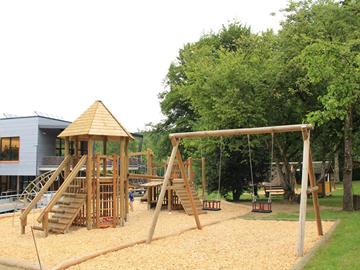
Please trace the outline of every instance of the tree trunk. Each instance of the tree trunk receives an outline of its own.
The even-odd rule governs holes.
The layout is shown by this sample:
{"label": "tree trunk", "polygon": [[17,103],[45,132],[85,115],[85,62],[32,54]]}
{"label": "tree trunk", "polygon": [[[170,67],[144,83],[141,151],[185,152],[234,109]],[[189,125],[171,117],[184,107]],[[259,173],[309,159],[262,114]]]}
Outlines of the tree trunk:
{"label": "tree trunk", "polygon": [[343,210],[349,211],[353,211],[353,207],[352,184],[352,151],[351,153],[352,147],[352,110],[349,110],[346,117],[344,127],[344,164],[343,187],[344,188],[343,195]]}
{"label": "tree trunk", "polygon": [[334,177],[335,183],[341,182],[340,181],[340,176],[339,159],[339,151],[338,149],[335,153],[334,162]]}
{"label": "tree trunk", "polygon": [[233,197],[233,201],[240,201],[241,192],[240,189],[236,189],[238,188],[232,190]]}
{"label": "tree trunk", "polygon": [[326,167],[326,165],[325,160],[322,160],[321,167],[321,173],[319,179],[317,179],[317,182],[325,181]]}

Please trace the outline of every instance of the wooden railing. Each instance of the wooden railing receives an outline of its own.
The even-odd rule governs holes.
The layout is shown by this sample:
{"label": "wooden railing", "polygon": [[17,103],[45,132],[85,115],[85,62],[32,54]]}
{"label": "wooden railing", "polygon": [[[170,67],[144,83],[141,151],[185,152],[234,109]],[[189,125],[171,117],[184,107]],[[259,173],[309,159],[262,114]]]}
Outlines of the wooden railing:
{"label": "wooden railing", "polygon": [[67,189],[71,183],[75,178],[84,164],[86,163],[87,159],[87,155],[83,155],[79,161],[65,180],[49,203],[46,208],[44,208],[37,220],[39,223],[43,221],[43,217],[45,222],[46,220],[49,212],[52,208],[59,200]]}
{"label": "wooden railing", "polygon": [[[70,185],[67,191],[67,192],[71,193],[80,194],[85,194],[86,192],[86,177],[75,177],[75,178],[72,182],[71,187]],[[80,226],[85,226],[86,224],[86,205],[83,205],[76,218],[74,219],[73,224],[73,225]]]}
{"label": "wooden railing", "polygon": [[70,160],[70,156],[66,157],[63,161],[55,171],[50,178],[43,187],[36,195],[34,198],[22,213],[20,217],[21,223],[21,233],[24,234],[25,232],[25,227],[27,223],[27,217],[30,212],[36,205],[42,197],[48,190],[53,183],[60,174],[64,168]]}

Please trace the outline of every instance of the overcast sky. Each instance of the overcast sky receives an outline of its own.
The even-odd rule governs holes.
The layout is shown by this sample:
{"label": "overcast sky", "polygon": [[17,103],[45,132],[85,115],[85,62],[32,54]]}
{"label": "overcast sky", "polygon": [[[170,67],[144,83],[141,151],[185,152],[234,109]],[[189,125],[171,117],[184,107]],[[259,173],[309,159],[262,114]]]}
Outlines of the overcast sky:
{"label": "overcast sky", "polygon": [[[169,66],[176,58],[179,49],[186,43],[197,41],[202,34],[217,30],[235,19],[250,26],[255,33],[270,28],[277,30],[282,16],[278,11],[286,6],[286,0],[223,0],[219,1],[203,0],[162,1],[158,0],[126,1],[78,1],[74,0],[66,1],[25,1],[1,0],[0,8],[0,119],[6,113],[22,116],[33,115],[35,111],[73,121],[96,100],[101,99],[124,126],[132,132],[144,128],[146,123],[162,120],[158,97],[158,93],[164,90],[164,80]],[[276,16],[270,16],[271,12],[276,12]]]}

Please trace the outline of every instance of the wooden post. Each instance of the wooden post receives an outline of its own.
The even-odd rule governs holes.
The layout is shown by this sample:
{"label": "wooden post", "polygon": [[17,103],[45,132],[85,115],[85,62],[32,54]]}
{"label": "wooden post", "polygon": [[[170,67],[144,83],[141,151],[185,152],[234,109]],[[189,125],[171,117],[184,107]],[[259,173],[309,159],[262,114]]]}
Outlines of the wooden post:
{"label": "wooden post", "polygon": [[[27,223],[27,214],[24,219],[20,219],[21,223],[21,234],[25,234],[25,230]],[[21,213],[23,213],[25,210],[26,209],[21,209]]]}
{"label": "wooden post", "polygon": [[309,177],[312,194],[312,198],[315,215],[316,219],[318,235],[320,236],[323,235],[323,230],[321,220],[319,205],[318,196],[318,192],[316,184],[315,176],[313,168],[313,163],[311,149],[309,151]]}
{"label": "wooden post", "polygon": [[151,149],[149,148],[147,148],[147,174],[149,175],[153,175],[153,154]]}
{"label": "wooden post", "polygon": [[162,204],[168,184],[171,174],[176,155],[176,154],[178,150],[179,142],[176,142],[173,146],[172,152],[170,157],[168,166],[165,174],[164,179],[160,193],[157,203],[154,215],[146,243],[151,243],[153,236],[162,205]]}
{"label": "wooden post", "polygon": [[94,192],[96,193],[96,200],[95,198],[96,204],[96,211],[94,211],[96,214],[95,221],[96,219],[96,228],[99,228],[100,226],[100,208],[101,204],[100,199],[101,201],[100,194],[100,170],[101,160],[99,155],[97,153],[95,157],[96,175],[96,187]]}
{"label": "wooden post", "polygon": [[93,165],[93,140],[89,138],[88,145],[88,151],[86,167],[86,175],[87,191],[86,212],[86,218],[87,228],[89,231],[92,227],[92,216],[91,205],[92,195]]}
{"label": "wooden post", "polygon": [[117,167],[117,155],[115,154],[113,154],[113,203],[113,227],[115,228],[117,224],[117,180],[118,176]]}
{"label": "wooden post", "polygon": [[309,173],[308,168],[309,163],[310,145],[310,134],[307,130],[303,130],[303,156],[302,169],[301,192],[301,196],[300,207],[298,235],[296,254],[297,257],[302,257],[304,248],[305,230],[306,213],[307,203],[307,197],[308,177]]}
{"label": "wooden post", "polygon": [[187,172],[188,174],[189,184],[193,184],[193,176],[192,171],[193,173],[192,168],[192,157],[189,157],[187,161],[187,168],[188,172]]}
{"label": "wooden post", "polygon": [[[107,141],[105,138],[103,141],[103,155],[106,156],[107,154]],[[103,167],[103,175],[106,176],[107,174],[107,161],[105,157]]]}
{"label": "wooden post", "polygon": [[76,137],[74,141],[74,164],[77,164],[79,160],[79,139]]}
{"label": "wooden post", "polygon": [[[65,138],[64,151],[64,157],[70,156],[70,144],[69,137],[67,137]],[[66,165],[64,171],[64,177],[66,180],[66,178],[70,173],[70,167],[71,161],[69,161]]]}
{"label": "wooden post", "polygon": [[121,138],[120,143],[120,226],[124,226],[125,212],[125,199],[127,199],[127,197],[125,198],[124,190],[125,174],[125,138]]}
{"label": "wooden post", "polygon": [[148,209],[151,209],[152,191],[152,187],[147,187],[147,197]]}
{"label": "wooden post", "polygon": [[171,211],[172,209],[172,190],[171,186],[168,186],[167,193],[168,197],[167,195],[168,207],[168,211]]}
{"label": "wooden post", "polygon": [[[190,185],[188,180],[184,164],[183,163],[180,151],[178,149],[176,153],[176,158],[181,172],[181,176],[183,180],[185,185],[185,189],[189,197],[192,210],[195,220],[198,230],[202,228],[200,222],[196,207],[195,206],[194,199],[192,193],[190,189]],[[178,143],[176,139],[172,138],[174,139],[171,139],[173,146]]]}
{"label": "wooden post", "polygon": [[50,212],[46,211],[43,217],[43,221],[42,224],[45,235],[46,238],[48,235],[49,228],[48,227],[48,223],[49,213]]}
{"label": "wooden post", "polygon": [[126,198],[125,203],[125,221],[129,220],[128,219],[129,207],[129,200],[128,196],[129,192],[129,181],[128,166],[129,162],[128,149],[128,142],[129,142],[128,138],[125,138],[125,158],[124,162],[125,162],[125,183],[125,194]]}

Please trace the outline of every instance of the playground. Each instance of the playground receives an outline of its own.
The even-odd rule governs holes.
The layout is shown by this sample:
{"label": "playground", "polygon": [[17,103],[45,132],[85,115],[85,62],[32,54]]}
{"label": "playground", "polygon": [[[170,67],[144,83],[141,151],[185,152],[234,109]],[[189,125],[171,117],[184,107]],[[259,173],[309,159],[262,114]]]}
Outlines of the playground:
{"label": "playground", "polygon": [[[61,266],[69,266],[75,262],[80,263],[85,256],[108,250],[129,246],[129,247],[97,257],[92,258],[69,269],[123,269],[140,269],[146,265],[146,269],[158,269],[159,265],[165,269],[178,269],[182,268],[193,269],[205,268],[210,269],[236,269],[243,264],[248,269],[290,269],[297,261],[294,248],[296,240],[297,221],[256,220],[248,219],[251,209],[250,204],[222,202],[222,211],[209,211],[201,216],[203,228],[200,232],[194,228],[193,217],[185,215],[183,211],[161,211],[157,227],[152,245],[144,244],[153,214],[148,208],[136,198],[133,212],[129,212],[129,218],[124,227],[88,230],[84,227],[71,227],[68,234],[50,234],[46,238],[42,232],[35,231],[35,235],[41,261],[44,269],[61,269]],[[17,216],[10,215],[0,219],[0,231],[5,232],[0,243],[1,253],[0,262],[7,261],[18,262],[21,267],[33,265],[33,269],[39,269],[31,231],[27,231],[23,236],[19,234],[19,220]],[[319,239],[314,221],[308,221],[305,239],[305,254],[309,251]],[[334,225],[334,221],[323,222],[324,234]],[[37,217],[38,212],[29,217],[29,222]],[[131,246],[134,242],[142,242],[142,244]],[[259,217],[267,214],[255,214]],[[274,213],[278,211],[275,205]]]}
{"label": "playground", "polygon": [[[0,217],[0,230],[3,234],[0,244],[1,251],[0,266],[22,269],[118,269],[126,268],[131,269],[158,269],[160,265],[166,269],[238,269],[244,267],[248,269],[290,269],[308,259],[310,254],[325,240],[338,223],[334,221],[321,221],[318,193],[313,166],[310,143],[310,132],[313,127],[307,124],[180,133],[169,134],[173,149],[164,166],[164,176],[154,173],[152,161],[153,154],[151,150],[129,154],[128,142],[134,138],[116,119],[101,101],[97,101],[59,135],[65,139],[65,156],[59,167],[51,173],[33,180],[20,198],[25,205],[20,211]],[[224,137],[247,135],[249,143],[250,175],[252,179],[253,175],[250,141],[250,135],[271,134],[274,142],[274,133],[298,132],[302,134],[303,148],[303,162],[299,195],[300,203],[281,204],[282,199],[273,205],[271,194],[267,200],[257,200],[254,191],[248,193],[248,200],[238,204],[219,199],[213,200],[206,199],[206,174],[201,174],[202,192],[195,187],[192,159],[184,160],[179,145],[183,138]],[[129,157],[147,155],[146,173],[129,173]],[[61,177],[63,182],[44,208],[35,208],[55,180]],[[136,183],[147,191],[136,199],[132,208],[128,196]],[[298,220],[270,219],[281,212],[295,213]],[[118,141],[119,153],[107,154],[107,141]],[[261,194],[279,192],[278,187],[272,188],[271,181]],[[103,144],[102,152],[96,151],[95,142]],[[314,213],[315,220],[308,221],[307,212]],[[205,161],[201,158],[201,172],[205,172]],[[87,142],[86,152],[80,146],[80,142]]]}

